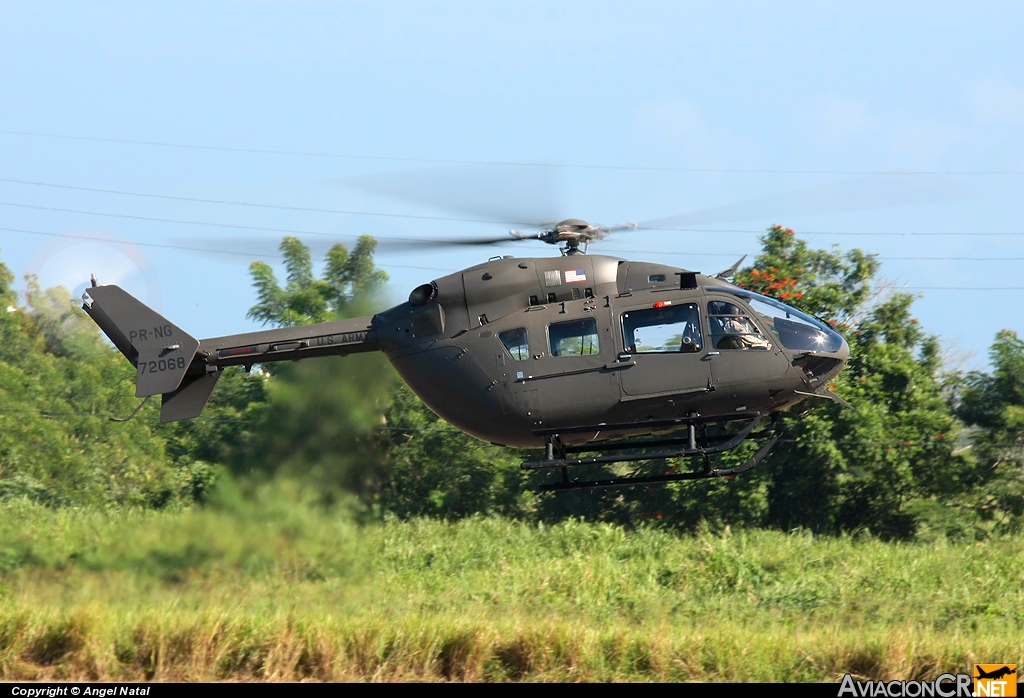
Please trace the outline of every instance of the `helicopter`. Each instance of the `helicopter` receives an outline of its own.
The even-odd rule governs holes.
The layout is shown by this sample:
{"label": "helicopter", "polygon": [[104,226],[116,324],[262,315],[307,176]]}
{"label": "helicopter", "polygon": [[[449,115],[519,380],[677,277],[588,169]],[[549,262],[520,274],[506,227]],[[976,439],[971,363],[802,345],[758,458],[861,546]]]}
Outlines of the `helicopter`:
{"label": "helicopter", "polygon": [[[744,259],[714,276],[662,264],[587,254],[588,245],[618,228],[597,227],[579,219],[566,219],[531,236],[511,230],[511,240],[537,240],[560,247],[561,256],[530,258],[502,256],[415,287],[405,302],[372,316],[197,340],[116,285],[99,285],[95,277],[83,295],[83,309],[136,369],[136,397],[162,396],[161,422],[199,417],[225,368],[380,351],[430,409],[460,430],[497,446],[543,450],[521,465],[526,470],[560,469],[562,479],[539,488],[553,491],[735,476],[759,464],[779,439],[777,430],[782,411],[812,396],[848,405],[828,387],[850,358],[850,349],[843,337],[822,321],[783,303],[728,282]],[[677,458],[698,458],[701,466],[691,471],[592,479],[573,477],[578,467]],[[748,461],[732,468],[713,468],[712,457],[738,447],[749,439],[763,444]]]}

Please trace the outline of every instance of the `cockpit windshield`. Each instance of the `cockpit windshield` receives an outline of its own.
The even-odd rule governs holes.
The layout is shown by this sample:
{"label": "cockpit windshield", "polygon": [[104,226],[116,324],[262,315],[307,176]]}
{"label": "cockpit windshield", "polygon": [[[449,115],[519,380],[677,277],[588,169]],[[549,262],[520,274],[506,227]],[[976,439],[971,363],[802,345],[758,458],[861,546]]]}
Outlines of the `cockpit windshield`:
{"label": "cockpit windshield", "polygon": [[843,339],[839,334],[820,321],[777,300],[745,290],[721,287],[709,287],[705,290],[727,293],[744,299],[754,312],[758,314],[765,324],[778,338],[781,344],[788,349],[799,351],[813,351],[836,352],[842,347]]}

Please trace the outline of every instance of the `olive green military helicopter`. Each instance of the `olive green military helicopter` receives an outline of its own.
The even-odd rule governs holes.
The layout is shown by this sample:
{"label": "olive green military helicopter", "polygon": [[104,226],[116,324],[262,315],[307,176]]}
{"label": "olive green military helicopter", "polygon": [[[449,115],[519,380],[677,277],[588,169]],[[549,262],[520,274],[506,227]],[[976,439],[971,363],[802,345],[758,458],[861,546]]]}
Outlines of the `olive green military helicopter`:
{"label": "olive green military helicopter", "polygon": [[[118,287],[93,283],[84,293],[84,309],[137,370],[136,396],[162,395],[161,421],[191,419],[201,414],[225,367],[382,351],[410,387],[434,412],[468,434],[498,446],[543,449],[536,458],[521,464],[526,470],[561,469],[561,480],[541,488],[551,490],[629,485],[736,475],[757,466],[780,437],[775,433],[781,411],[811,396],[845,403],[827,388],[851,355],[846,341],[828,325],[788,305],[727,282],[742,261],[713,276],[665,265],[587,254],[587,245],[629,225],[608,229],[570,218],[529,235],[512,231],[511,237],[470,241],[474,244],[535,240],[560,246],[561,256],[540,258],[500,257],[415,287],[405,302],[373,316],[197,340]],[[580,480],[577,467],[658,459],[694,456],[699,466],[691,471]],[[763,444],[748,462],[732,468],[714,468],[711,457],[735,448],[752,438]]]}

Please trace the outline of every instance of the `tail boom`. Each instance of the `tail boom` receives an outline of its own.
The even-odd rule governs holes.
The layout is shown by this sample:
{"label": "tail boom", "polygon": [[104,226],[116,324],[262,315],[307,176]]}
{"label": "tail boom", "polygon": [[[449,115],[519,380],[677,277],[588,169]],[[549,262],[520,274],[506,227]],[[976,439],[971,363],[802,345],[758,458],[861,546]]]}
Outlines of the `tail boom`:
{"label": "tail boom", "polygon": [[224,368],[237,365],[249,367],[255,364],[377,351],[379,347],[373,316],[197,340],[115,285],[89,287],[83,309],[136,368],[136,397],[162,394],[161,421],[166,422],[194,418],[202,412]]}
{"label": "tail boom", "polygon": [[372,316],[351,319],[214,338],[201,340],[199,353],[207,366],[221,367],[303,359],[337,355],[346,355],[380,350]]}

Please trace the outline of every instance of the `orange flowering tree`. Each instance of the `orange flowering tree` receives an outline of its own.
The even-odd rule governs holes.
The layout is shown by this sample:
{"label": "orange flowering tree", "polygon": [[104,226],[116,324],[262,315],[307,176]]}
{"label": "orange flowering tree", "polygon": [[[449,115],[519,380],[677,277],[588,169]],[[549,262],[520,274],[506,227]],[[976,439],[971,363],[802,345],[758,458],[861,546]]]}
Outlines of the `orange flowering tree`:
{"label": "orange flowering tree", "polygon": [[734,281],[737,285],[792,304],[818,317],[839,322],[849,322],[861,311],[871,295],[870,281],[878,270],[879,264],[876,257],[856,249],[843,253],[836,250],[811,249],[806,241],[797,237],[792,229],[773,224],[762,239],[762,250],[752,266],[737,272]]}
{"label": "orange flowering tree", "polygon": [[785,421],[785,437],[759,474],[766,503],[762,523],[787,528],[798,526],[825,532],[867,530],[886,538],[907,538],[938,529],[975,530],[963,517],[952,524],[949,512],[939,505],[957,498],[971,461],[962,453],[954,453],[959,428],[943,389],[943,377],[937,338],[927,334],[910,314],[914,296],[902,292],[880,297],[871,284],[880,266],[875,256],[858,250],[813,249],[791,229],[775,225],[762,237],[762,252],[751,266],[734,275],[736,284],[789,303],[828,322],[848,339],[852,361],[831,387],[855,407],[849,411],[834,403],[815,400],[799,404]]}

